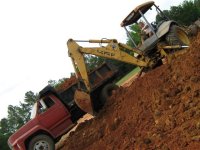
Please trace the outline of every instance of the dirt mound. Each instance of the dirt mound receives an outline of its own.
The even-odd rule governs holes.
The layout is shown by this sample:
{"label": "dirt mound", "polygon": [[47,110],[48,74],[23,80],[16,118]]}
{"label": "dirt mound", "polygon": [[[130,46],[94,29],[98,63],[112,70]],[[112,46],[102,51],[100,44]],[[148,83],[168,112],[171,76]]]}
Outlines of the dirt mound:
{"label": "dirt mound", "polygon": [[77,81],[76,77],[75,76],[71,76],[70,78],[65,79],[63,83],[59,85],[56,89],[58,92],[61,92],[65,90],[71,86],[72,85],[76,83]]}
{"label": "dirt mound", "polygon": [[80,150],[87,149],[91,150],[114,149],[160,149],[164,150],[185,149],[191,150],[192,149],[199,149],[200,145],[200,66],[200,35],[199,33],[195,41],[194,40],[188,53],[183,55],[182,56],[172,60],[171,64],[166,64],[148,73],[143,77],[138,79],[130,86],[125,88],[121,88],[113,94],[112,98],[109,100],[104,108],[98,116],[93,119],[79,125],[76,131],[71,133],[69,137],[65,139],[65,145],[59,149],[66,150]]}

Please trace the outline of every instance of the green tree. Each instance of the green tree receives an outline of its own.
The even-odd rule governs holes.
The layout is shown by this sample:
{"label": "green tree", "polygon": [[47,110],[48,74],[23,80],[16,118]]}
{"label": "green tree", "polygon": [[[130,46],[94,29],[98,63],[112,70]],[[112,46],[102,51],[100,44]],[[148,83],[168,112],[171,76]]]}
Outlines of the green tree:
{"label": "green tree", "polygon": [[30,120],[30,111],[37,98],[37,94],[35,94],[31,91],[30,91],[26,93],[25,94],[24,103],[20,102],[19,106],[15,106],[11,105],[8,106],[8,117],[6,118],[1,119],[0,124],[0,148],[3,150],[7,150],[9,149],[7,145],[7,141],[10,135],[13,133],[28,121]]}
{"label": "green tree", "polygon": [[100,65],[105,61],[105,58],[99,57],[92,55],[86,55],[85,58],[85,62],[87,66],[89,72],[90,71],[94,69]]}
{"label": "green tree", "polygon": [[2,120],[1,118],[0,125],[0,133],[3,134],[7,134],[11,133],[9,128],[8,127],[8,123],[9,125],[8,120],[7,118],[3,118]]}
{"label": "green tree", "polygon": [[57,81],[55,80],[49,80],[48,83],[50,85],[53,87],[55,87],[57,83]]}
{"label": "green tree", "polygon": [[136,45],[137,45],[141,42],[141,38],[139,37],[141,37],[140,32],[141,34],[141,30],[139,26],[137,25],[139,24],[134,24],[130,26],[129,27],[129,33],[130,31],[131,38],[128,36],[127,34],[127,45],[132,46],[130,47],[134,47],[134,45],[131,39],[133,39]]}
{"label": "green tree", "polygon": [[2,134],[0,131],[0,146],[1,150],[9,150],[9,148],[7,144],[7,141],[10,135],[11,134]]}
{"label": "green tree", "polygon": [[194,4],[198,7],[200,6],[200,0],[194,0]]}
{"label": "green tree", "polygon": [[[156,22],[157,24],[163,20],[165,20],[165,18],[163,18],[163,16],[159,14],[157,14],[156,17]],[[168,10],[163,10],[163,14],[169,18],[170,18],[170,11]]]}
{"label": "green tree", "polygon": [[180,24],[189,25],[196,20],[197,20],[200,15],[199,8],[193,3],[195,2],[189,1],[184,1],[183,4],[176,7],[175,6],[171,7],[171,14],[170,12],[171,17],[173,20],[177,20]]}
{"label": "green tree", "polygon": [[67,78],[64,78],[60,79],[58,81],[54,80],[49,80],[48,83],[50,85],[56,89],[58,87],[62,84],[64,83]]}
{"label": "green tree", "polygon": [[[180,24],[185,25],[189,25],[193,23],[195,21],[200,17],[200,0],[196,0],[192,1],[185,1],[181,4],[177,6],[172,6],[171,5],[170,10],[165,10],[163,11],[166,15],[167,16],[171,19],[174,20]],[[156,20],[156,22],[158,22],[162,19],[158,16],[160,15],[157,15]]]}
{"label": "green tree", "polygon": [[21,108],[18,106],[9,105],[8,108],[8,119],[9,123],[8,121],[8,126],[10,129],[11,133],[15,132],[17,129],[18,129],[25,123],[22,116],[23,114],[21,112]]}
{"label": "green tree", "polygon": [[8,125],[9,123],[8,124],[8,119],[7,118],[3,118],[2,120],[1,118],[0,125],[0,146],[1,150],[9,150],[9,148],[7,144],[7,141],[9,137],[12,133],[11,134],[10,129]]}

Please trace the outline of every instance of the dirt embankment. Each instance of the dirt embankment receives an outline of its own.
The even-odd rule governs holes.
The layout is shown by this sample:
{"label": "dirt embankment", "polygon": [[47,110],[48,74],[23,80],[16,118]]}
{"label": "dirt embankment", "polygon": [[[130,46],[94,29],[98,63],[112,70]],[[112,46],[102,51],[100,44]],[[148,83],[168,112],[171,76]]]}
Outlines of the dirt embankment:
{"label": "dirt embankment", "polygon": [[75,132],[70,133],[69,137],[65,139],[65,145],[62,146],[61,150],[81,150],[86,149],[90,150],[115,149],[133,149],[140,150],[144,149],[163,150],[183,150],[185,149],[192,150],[200,148],[200,39],[200,34],[198,34],[197,39],[193,41],[188,53],[172,60],[171,64],[166,64],[146,74],[141,78],[139,78],[128,87],[124,88],[119,88],[113,95],[104,108],[97,117],[81,124],[79,126]]}

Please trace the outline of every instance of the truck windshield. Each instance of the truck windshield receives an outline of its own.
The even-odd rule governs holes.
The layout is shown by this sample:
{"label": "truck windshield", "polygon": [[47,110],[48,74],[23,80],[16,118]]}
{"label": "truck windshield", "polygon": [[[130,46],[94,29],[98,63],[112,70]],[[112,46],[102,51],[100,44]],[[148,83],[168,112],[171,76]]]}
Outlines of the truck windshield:
{"label": "truck windshield", "polygon": [[31,114],[30,118],[32,119],[36,116],[37,110],[37,104],[36,102],[33,106],[32,111],[31,109]]}

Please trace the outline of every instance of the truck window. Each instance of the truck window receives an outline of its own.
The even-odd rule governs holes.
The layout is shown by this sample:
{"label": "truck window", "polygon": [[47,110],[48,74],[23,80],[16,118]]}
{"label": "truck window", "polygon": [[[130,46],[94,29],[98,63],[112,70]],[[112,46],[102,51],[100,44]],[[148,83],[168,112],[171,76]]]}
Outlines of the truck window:
{"label": "truck window", "polygon": [[54,101],[49,97],[45,97],[47,98],[44,98],[44,103],[46,104],[47,108],[49,108],[54,105]]}
{"label": "truck window", "polygon": [[53,100],[49,97],[45,97],[39,101],[39,110],[38,108],[39,112],[39,113],[43,113],[44,112],[49,108],[55,104]]}
{"label": "truck window", "polygon": [[37,109],[37,103],[35,103],[32,108],[31,113],[31,117],[29,118],[33,119],[36,115]]}

